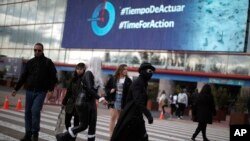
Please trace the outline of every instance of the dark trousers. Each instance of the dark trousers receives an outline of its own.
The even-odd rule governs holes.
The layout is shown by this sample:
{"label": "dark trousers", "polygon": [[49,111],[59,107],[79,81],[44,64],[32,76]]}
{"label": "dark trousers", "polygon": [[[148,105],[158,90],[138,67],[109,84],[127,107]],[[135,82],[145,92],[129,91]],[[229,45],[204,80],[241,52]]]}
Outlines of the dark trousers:
{"label": "dark trousers", "polygon": [[175,114],[173,113],[176,112],[176,105],[175,104],[171,104],[171,115]]}
{"label": "dark trousers", "polygon": [[27,90],[26,92],[26,96],[25,101],[26,99],[25,106],[25,131],[27,135],[35,134],[39,134],[38,133],[40,129],[40,123],[41,111],[43,106],[44,100],[46,96],[46,92],[40,91],[41,92],[31,91]]}
{"label": "dark trousers", "polygon": [[85,102],[81,103],[81,105],[76,106],[77,116],[78,114],[80,123],[79,125],[72,128],[72,131],[74,134],[75,135],[80,132],[86,130],[88,127],[88,141],[94,141],[95,139],[96,126],[97,118],[97,108],[95,102],[96,101],[88,101],[90,102]]}
{"label": "dark trousers", "polygon": [[180,117],[184,115],[185,108],[185,104],[181,103],[179,103],[178,106],[179,106],[178,109],[178,117]]}
{"label": "dark trousers", "polygon": [[70,128],[71,126],[71,120],[74,115],[74,126],[78,126],[79,124],[79,118],[75,111],[75,110],[71,113],[65,113],[65,126],[68,131],[69,126]]}
{"label": "dark trousers", "polygon": [[198,132],[202,131],[202,135],[204,140],[207,140],[206,133],[206,131],[207,123],[205,123],[199,122],[198,125],[198,127],[197,127],[195,132],[194,133],[192,137],[193,139],[197,137],[196,136],[200,133]]}

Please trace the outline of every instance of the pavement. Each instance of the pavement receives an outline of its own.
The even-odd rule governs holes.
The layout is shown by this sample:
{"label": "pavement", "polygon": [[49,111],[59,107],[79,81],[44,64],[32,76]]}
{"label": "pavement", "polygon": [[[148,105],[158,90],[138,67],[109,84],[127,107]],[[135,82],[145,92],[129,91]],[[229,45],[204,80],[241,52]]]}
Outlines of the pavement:
{"label": "pavement", "polygon": [[[11,109],[15,109],[17,103],[19,98],[21,97],[23,107],[25,104],[25,90],[23,89],[19,90],[16,96],[15,97],[11,96],[11,91],[12,93],[13,88],[2,86],[0,86],[0,104],[1,108],[3,107],[6,96],[8,96],[9,100],[9,106]],[[191,116],[184,116],[183,119],[178,119],[176,116],[170,117],[170,108],[166,108],[166,114],[164,115],[165,119],[163,120],[176,121],[177,121],[181,123],[192,123]],[[221,121],[219,122],[215,120],[211,126],[227,128],[229,129],[229,124],[230,116],[227,116],[226,121]],[[106,106],[99,104],[98,109],[98,115],[109,115],[109,111]],[[47,109],[48,108],[53,111],[57,112],[60,110],[60,106],[58,106],[44,105],[43,109]],[[153,116],[155,120],[159,120],[159,119],[161,112],[159,111],[151,111],[151,113]],[[191,114],[192,113],[188,114],[191,115]]]}

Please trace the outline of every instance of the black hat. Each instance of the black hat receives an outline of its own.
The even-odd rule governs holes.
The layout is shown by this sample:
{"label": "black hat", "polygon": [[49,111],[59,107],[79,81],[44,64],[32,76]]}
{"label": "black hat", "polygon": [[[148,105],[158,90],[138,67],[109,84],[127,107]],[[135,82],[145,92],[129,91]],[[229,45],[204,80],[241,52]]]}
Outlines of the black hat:
{"label": "black hat", "polygon": [[141,64],[138,71],[140,73],[142,70],[151,69],[154,71],[155,71],[155,67],[150,64],[152,63],[145,62]]}

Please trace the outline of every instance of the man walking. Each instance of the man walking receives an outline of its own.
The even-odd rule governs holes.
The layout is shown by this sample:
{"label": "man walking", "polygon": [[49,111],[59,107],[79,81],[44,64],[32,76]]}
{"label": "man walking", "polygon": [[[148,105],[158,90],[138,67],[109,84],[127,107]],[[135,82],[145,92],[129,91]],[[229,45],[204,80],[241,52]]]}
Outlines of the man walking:
{"label": "man walking", "polygon": [[186,93],[188,91],[184,88],[183,90],[182,88],[182,92],[178,94],[177,100],[178,102],[178,119],[182,119],[184,114],[185,108],[188,107],[188,97]]}
{"label": "man walking", "polygon": [[39,132],[40,128],[40,121],[41,111],[47,92],[50,96],[51,95],[55,85],[57,82],[56,71],[54,63],[48,58],[44,56],[43,49],[43,44],[39,43],[36,43],[34,47],[34,53],[35,57],[34,57],[27,62],[25,68],[12,93],[12,96],[15,96],[17,91],[20,89],[23,84],[26,84],[26,92],[25,115],[25,134],[23,138],[19,141],[38,141]]}

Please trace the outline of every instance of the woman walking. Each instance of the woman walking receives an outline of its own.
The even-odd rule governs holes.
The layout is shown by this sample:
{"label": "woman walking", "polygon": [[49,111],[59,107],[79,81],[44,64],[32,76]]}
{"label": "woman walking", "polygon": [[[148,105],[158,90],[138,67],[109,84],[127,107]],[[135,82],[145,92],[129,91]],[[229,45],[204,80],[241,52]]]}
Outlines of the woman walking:
{"label": "woman walking", "polygon": [[56,136],[57,141],[68,141],[76,137],[77,133],[78,133],[87,129],[88,127],[88,141],[95,141],[95,134],[96,128],[97,114],[96,99],[99,99],[99,102],[104,100],[104,97],[101,98],[98,94],[98,88],[102,88],[101,71],[101,60],[98,58],[92,58],[90,60],[88,68],[84,73],[81,83],[82,89],[79,93],[75,103],[76,107],[77,115],[78,113],[80,123],[79,126],[74,126],[76,127],[69,128],[67,132],[58,134]]}
{"label": "woman walking", "polygon": [[124,107],[126,103],[126,100],[129,88],[132,82],[132,80],[128,77],[127,72],[127,65],[125,64],[121,64],[117,69],[114,76],[111,76],[106,85],[105,90],[107,95],[107,99],[109,102],[108,106],[110,109],[110,115],[111,115],[109,128],[110,134],[110,138],[112,135],[112,133],[115,125],[119,117],[121,111]]}
{"label": "woman walking", "polygon": [[193,141],[195,141],[196,136],[198,135],[200,131],[202,132],[203,140],[205,141],[209,141],[206,135],[206,132],[207,124],[212,124],[212,119],[214,114],[215,116],[216,112],[215,107],[214,100],[213,96],[211,92],[211,86],[207,84],[205,84],[202,89],[194,105],[193,112],[194,116],[193,120],[196,122],[198,122],[198,126],[195,131],[191,139]]}
{"label": "woman walking", "polygon": [[[73,116],[74,118],[74,126],[78,126],[79,124],[79,120],[78,116],[76,112],[75,105],[75,101],[78,95],[79,88],[80,90],[81,88],[81,80],[84,72],[85,66],[85,64],[83,63],[78,63],[76,66],[73,77],[68,88],[67,87],[67,92],[62,102],[63,106],[65,109],[65,125],[67,132],[70,126],[71,128],[71,120]],[[75,139],[71,140],[74,141]]]}

